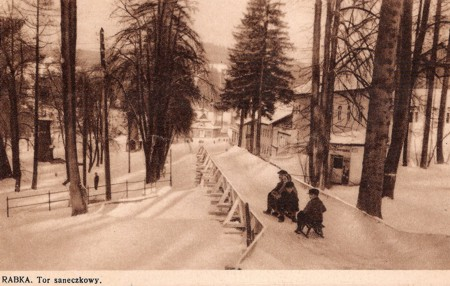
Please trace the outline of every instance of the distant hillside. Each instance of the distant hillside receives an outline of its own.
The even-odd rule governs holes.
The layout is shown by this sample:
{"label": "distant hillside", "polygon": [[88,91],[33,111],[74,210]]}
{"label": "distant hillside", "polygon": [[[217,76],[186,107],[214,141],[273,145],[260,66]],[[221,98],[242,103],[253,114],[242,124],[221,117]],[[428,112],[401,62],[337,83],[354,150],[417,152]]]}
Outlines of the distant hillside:
{"label": "distant hillside", "polygon": [[209,63],[222,63],[227,65],[229,64],[228,55],[228,49],[225,47],[217,45],[210,43],[203,43],[204,47],[207,59],[208,59]]}
{"label": "distant hillside", "polygon": [[81,49],[77,49],[77,65],[81,65],[83,66],[90,67],[95,65],[100,64],[100,52],[98,51],[85,50]]}
{"label": "distant hillside", "polygon": [[[95,65],[100,64],[100,52],[98,51],[85,50],[81,49],[77,49],[76,53],[77,61],[77,65],[85,66],[87,67],[91,67]],[[60,50],[58,49],[50,49],[46,48],[41,52],[47,56],[50,56],[56,59],[60,58]]]}

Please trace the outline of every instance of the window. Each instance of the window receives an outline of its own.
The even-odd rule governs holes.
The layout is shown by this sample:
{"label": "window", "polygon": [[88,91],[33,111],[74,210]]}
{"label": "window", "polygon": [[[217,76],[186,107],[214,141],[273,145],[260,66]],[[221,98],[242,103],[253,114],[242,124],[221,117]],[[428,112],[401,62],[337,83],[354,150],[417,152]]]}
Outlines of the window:
{"label": "window", "polygon": [[337,112],[338,121],[341,121],[342,119],[342,106],[338,106],[338,114]]}
{"label": "window", "polygon": [[343,167],[343,157],[341,156],[333,156],[333,168],[338,169],[342,169]]}
{"label": "window", "polygon": [[409,122],[418,122],[418,110],[416,106],[411,106],[409,120]]}
{"label": "window", "polygon": [[348,105],[347,112],[347,121],[350,121],[351,115],[351,109],[350,105]]}

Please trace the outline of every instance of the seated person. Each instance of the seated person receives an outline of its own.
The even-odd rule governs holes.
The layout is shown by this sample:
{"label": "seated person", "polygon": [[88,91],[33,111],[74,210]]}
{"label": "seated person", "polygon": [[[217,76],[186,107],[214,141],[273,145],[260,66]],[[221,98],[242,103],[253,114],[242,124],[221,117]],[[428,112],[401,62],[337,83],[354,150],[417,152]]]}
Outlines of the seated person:
{"label": "seated person", "polygon": [[288,173],[284,170],[280,170],[278,173],[279,177],[279,181],[275,188],[270,192],[269,193],[267,197],[267,210],[264,211],[265,214],[274,215],[278,215],[277,211],[278,205],[278,201],[281,197],[281,194],[284,189],[285,184],[288,180]]}
{"label": "seated person", "polygon": [[284,222],[284,216],[286,216],[296,223],[296,214],[299,210],[299,201],[295,187],[293,182],[290,181],[285,183],[285,189],[282,193],[280,198],[278,201],[278,206],[279,214],[278,218],[279,222]]}
{"label": "seated person", "polygon": [[302,233],[305,225],[311,225],[313,226],[318,225],[322,226],[323,218],[323,214],[326,210],[326,208],[322,202],[319,198],[319,189],[310,189],[309,192],[310,200],[307,204],[303,211],[300,211],[297,215],[297,229],[294,231],[297,233]]}

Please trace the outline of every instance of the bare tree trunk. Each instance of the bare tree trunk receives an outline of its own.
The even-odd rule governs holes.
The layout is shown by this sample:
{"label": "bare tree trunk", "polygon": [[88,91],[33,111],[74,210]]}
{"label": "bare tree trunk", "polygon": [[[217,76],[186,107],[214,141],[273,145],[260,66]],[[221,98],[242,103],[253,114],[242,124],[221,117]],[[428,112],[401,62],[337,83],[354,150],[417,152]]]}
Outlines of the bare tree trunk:
{"label": "bare tree trunk", "polygon": [[127,139],[128,151],[127,149],[128,161],[128,173],[132,172],[131,171],[131,147],[130,143],[131,141],[131,137],[132,119],[131,111],[127,112],[127,124],[128,130]]}
{"label": "bare tree trunk", "polygon": [[106,64],[105,55],[104,32],[103,28],[101,28],[100,33],[100,44],[101,62],[104,74],[104,81],[102,99],[103,97],[103,105],[104,127],[104,146],[105,166],[104,164],[105,170],[106,196],[107,201],[111,200],[111,180],[110,165],[109,142],[109,135],[108,112],[108,95],[109,87],[108,82],[109,82],[108,78],[108,74]]}
{"label": "bare tree trunk", "polygon": [[10,78],[8,86],[9,91],[10,107],[10,126],[11,140],[12,158],[13,176],[16,181],[15,191],[20,193],[21,177],[20,161],[19,138],[19,133],[18,110],[18,102],[17,100],[18,96],[16,88],[16,84],[14,75],[12,74],[8,77]]}
{"label": "bare tree trunk", "polygon": [[324,54],[326,61],[324,59],[323,85],[322,94],[323,105],[321,110],[324,110],[324,125],[322,130],[323,144],[323,165],[322,178],[323,186],[327,188],[331,188],[329,163],[330,135],[332,130],[333,118],[334,87],[335,79],[335,72],[337,48],[338,31],[340,22],[340,14],[339,12],[342,0],[327,0],[327,21],[329,23],[326,27],[326,34],[324,46],[325,48]]}
{"label": "bare tree trunk", "polygon": [[93,166],[95,162],[96,155],[94,151],[93,153],[93,147],[92,134],[93,132],[91,123],[88,123],[89,128],[88,131],[89,142],[88,146],[89,154],[89,163],[88,172],[90,173]]}
{"label": "bare tree trunk", "polygon": [[395,95],[395,100],[393,120],[393,125],[391,135],[391,141],[387,156],[384,170],[383,197],[394,198],[394,191],[398,166],[404,140],[408,131],[408,124],[409,106],[412,89],[411,79],[412,63],[412,54],[411,50],[412,36],[412,20],[413,0],[404,0],[404,7],[401,25],[401,44],[398,48],[398,59],[400,80]]}
{"label": "bare tree trunk", "polygon": [[444,157],[443,146],[444,132],[445,118],[446,110],[447,94],[449,85],[450,67],[447,65],[450,65],[450,29],[449,31],[449,37],[448,41],[446,59],[445,61],[446,65],[444,69],[444,76],[442,86],[441,96],[440,101],[439,114],[437,132],[437,144],[436,148],[437,154],[437,163],[442,164],[445,162]]}
{"label": "bare tree trunk", "polygon": [[2,134],[0,132],[0,180],[12,177],[12,173],[10,165],[8,159],[5,147],[6,145],[3,140]]}
{"label": "bare tree trunk", "polygon": [[430,63],[429,69],[427,71],[427,101],[425,117],[424,131],[422,145],[421,159],[420,163],[420,167],[426,169],[428,166],[428,156],[429,140],[430,136],[432,115],[434,86],[435,72],[435,67],[437,59],[437,48],[439,36],[442,0],[438,0],[436,8],[435,21]]}
{"label": "bare tree trunk", "polygon": [[40,78],[39,72],[40,56],[39,37],[40,30],[39,32],[40,16],[39,14],[40,10],[40,0],[37,0],[36,5],[36,16],[37,22],[36,26],[35,59],[35,84],[34,88],[35,93],[34,106],[34,146],[33,165],[33,169],[31,189],[37,190],[38,168],[39,141],[39,76]]}
{"label": "bare tree trunk", "polygon": [[311,116],[310,119],[310,135],[308,148],[309,158],[309,174],[311,183],[314,187],[319,186],[322,161],[321,158],[321,150],[319,150],[320,145],[319,138],[321,127],[321,112],[319,104],[320,80],[320,33],[321,11],[322,5],[321,0],[316,0],[315,5],[314,27],[313,42],[312,67],[312,93],[310,107]]}
{"label": "bare tree trunk", "polygon": [[83,81],[82,79],[83,89],[83,93],[81,97],[82,102],[83,118],[82,140],[82,175],[83,185],[87,187],[87,157],[88,135],[88,122],[87,101],[88,92],[87,89],[87,76],[83,74]]}
{"label": "bare tree trunk", "polygon": [[70,127],[66,129],[67,137],[67,144],[69,165],[70,183],[69,191],[70,193],[70,201],[72,209],[72,216],[82,214],[88,212],[87,203],[87,195],[86,190],[81,183],[78,165],[76,139],[76,100],[75,77],[76,34],[76,0],[61,0],[61,48],[62,64],[63,86],[63,97],[66,102],[67,110],[64,112]]}
{"label": "bare tree trunk", "polygon": [[95,148],[94,155],[96,162],[96,166],[99,167],[100,163],[100,150],[99,143],[100,139],[98,138],[102,135],[98,134],[101,132],[99,131],[101,124],[101,116],[98,116],[98,118],[96,121],[96,127],[94,139],[95,139]]}
{"label": "bare tree trunk", "polygon": [[240,112],[240,122],[238,138],[238,147],[242,147],[243,132],[244,123],[245,117],[245,113],[246,113],[244,109],[241,109]]}
{"label": "bare tree trunk", "polygon": [[264,81],[265,64],[264,60],[267,48],[267,44],[266,42],[268,30],[269,19],[269,8],[267,5],[265,8],[264,29],[263,32],[264,34],[263,38],[264,42],[261,49],[261,55],[260,53],[261,61],[259,70],[258,95],[257,93],[258,105],[258,112],[257,125],[256,136],[255,155],[259,157],[261,150],[261,136],[262,112],[263,106],[262,97]]}
{"label": "bare tree trunk", "polygon": [[384,171],[391,113],[390,108],[392,93],[394,89],[396,62],[396,50],[400,26],[401,16],[403,9],[403,1],[393,0],[383,0],[381,7],[379,30],[384,32],[378,34],[374,58],[374,67],[372,83],[370,90],[370,99],[367,124],[366,139],[363,162],[363,169],[357,204],[358,208],[373,216],[382,217],[381,211]]}
{"label": "bare tree trunk", "polygon": [[[9,75],[7,76],[8,82],[8,92],[10,107],[10,128],[11,140],[12,160],[13,176],[16,182],[15,187],[15,192],[20,192],[21,180],[20,157],[19,140],[19,136],[18,101],[18,97],[16,79],[16,72],[14,60],[14,54],[15,56],[14,47],[14,38],[15,34],[13,26],[15,22],[13,17],[14,5],[13,1],[11,6],[10,25],[10,56],[9,60],[7,59],[8,64],[9,68]],[[5,53],[5,56],[8,57],[8,53]]]}
{"label": "bare tree trunk", "polygon": [[[423,10],[421,10],[422,6],[420,4],[417,26],[412,63],[412,68],[411,75],[412,73],[411,86],[411,92],[414,87],[419,73],[420,57],[422,53],[423,46],[427,30],[429,12],[430,8],[430,4],[431,0],[423,0]],[[409,150],[409,124],[408,128],[404,142],[403,153],[403,166],[408,166]],[[411,109],[411,99],[408,107],[408,111],[412,110]],[[411,94],[409,98],[412,98]]]}
{"label": "bare tree trunk", "polygon": [[250,136],[249,140],[250,144],[249,145],[250,153],[254,154],[255,145],[254,147],[255,137],[255,123],[256,125],[255,118],[256,117],[255,115],[256,111],[254,107],[252,106],[251,116],[250,131]]}
{"label": "bare tree trunk", "polygon": [[329,94],[330,82],[330,54],[331,34],[333,18],[333,5],[332,0],[327,0],[326,19],[325,25],[324,48],[323,73],[322,71],[322,90],[321,90],[319,103],[323,124],[319,131],[320,135],[320,140],[318,141],[323,143],[323,151],[322,162],[316,162],[322,165],[322,174],[321,179],[319,184],[322,189],[327,185],[326,181],[328,170],[328,157],[324,157],[328,152],[329,147],[326,139],[331,135],[327,134],[328,128],[327,128],[330,123],[330,132],[332,123],[325,120],[329,118],[324,112],[328,107],[328,102],[334,94]]}

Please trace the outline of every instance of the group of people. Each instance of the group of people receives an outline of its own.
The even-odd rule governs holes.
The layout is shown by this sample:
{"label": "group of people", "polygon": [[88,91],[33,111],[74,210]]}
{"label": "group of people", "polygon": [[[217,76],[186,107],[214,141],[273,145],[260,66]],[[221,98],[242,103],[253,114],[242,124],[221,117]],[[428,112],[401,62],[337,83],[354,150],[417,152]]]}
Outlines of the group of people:
{"label": "group of people", "polygon": [[323,219],[323,213],[327,210],[323,203],[319,198],[319,190],[314,188],[309,190],[308,192],[310,200],[302,211],[299,211],[299,204],[298,193],[287,171],[282,170],[278,172],[279,177],[279,181],[274,189],[268,194],[267,201],[267,209],[263,212],[269,215],[273,215],[277,217],[279,222],[283,222],[287,216],[288,218],[297,223],[296,233],[301,233],[306,225],[322,225]]}

